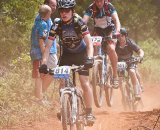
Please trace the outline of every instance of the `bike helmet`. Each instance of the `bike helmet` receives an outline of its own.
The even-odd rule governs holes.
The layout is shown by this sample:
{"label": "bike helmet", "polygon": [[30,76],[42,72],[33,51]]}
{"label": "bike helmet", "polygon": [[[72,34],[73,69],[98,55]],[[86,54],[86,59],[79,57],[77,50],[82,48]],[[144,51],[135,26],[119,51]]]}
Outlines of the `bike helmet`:
{"label": "bike helmet", "polygon": [[75,0],[57,0],[57,4],[59,9],[62,8],[73,8],[76,4]]}
{"label": "bike helmet", "polygon": [[127,30],[125,28],[121,28],[120,31],[120,32],[122,35],[126,35],[127,37],[128,33]]}

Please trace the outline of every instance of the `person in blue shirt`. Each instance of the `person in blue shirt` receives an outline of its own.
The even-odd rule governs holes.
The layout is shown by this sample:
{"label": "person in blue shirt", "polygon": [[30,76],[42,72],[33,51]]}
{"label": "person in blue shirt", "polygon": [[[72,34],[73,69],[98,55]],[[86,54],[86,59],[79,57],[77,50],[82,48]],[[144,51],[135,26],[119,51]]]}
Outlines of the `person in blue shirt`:
{"label": "person in blue shirt", "polygon": [[[116,10],[114,6],[107,0],[93,0],[93,3],[87,8],[83,17],[83,21],[87,24],[89,20],[89,18],[93,18],[94,22],[94,30],[93,35],[105,37],[106,36],[112,36],[113,30],[114,32],[114,34],[118,35],[120,31],[120,23],[118,15]],[[117,55],[115,51],[115,47],[116,43],[115,42],[111,40],[110,42],[104,43],[103,47],[102,45],[104,52],[107,53],[110,59],[113,71],[113,87],[116,88],[118,87],[118,83],[117,66]]]}
{"label": "person in blue shirt", "polygon": [[[49,68],[53,68],[57,66],[58,59],[57,58],[57,51],[56,38],[53,42],[53,43],[50,49],[50,55],[49,55],[47,64]],[[56,0],[45,0],[44,3],[45,4],[49,6],[50,6],[51,10],[52,10],[51,15],[51,17],[46,21],[48,26],[49,31],[50,29],[53,24],[52,20],[51,18],[54,13],[56,10],[57,3]],[[42,85],[42,89],[43,93],[45,93],[47,89],[53,80],[52,76],[51,76],[47,74],[43,76],[44,79]],[[38,14],[35,19],[35,22],[40,19],[40,18],[39,14]],[[45,42],[46,44],[47,42],[47,38]]]}
{"label": "person in blue shirt", "polygon": [[[40,76],[38,69],[41,64],[41,61],[43,56],[43,52],[45,47],[45,45],[48,39],[48,33],[53,23],[52,22],[50,17],[53,9],[51,9],[48,5],[44,5],[39,9],[39,13],[36,18],[34,22],[34,25],[32,29],[31,40],[32,44],[30,53],[32,62],[33,62],[33,68],[32,77],[35,78],[35,98],[36,96],[38,101],[40,104],[43,100],[43,94],[46,90],[50,84],[53,79],[50,75],[42,75]],[[57,53],[56,42],[54,39],[52,46],[50,50],[50,53],[47,64],[50,68],[56,67],[57,63]],[[55,3],[56,6],[56,1],[52,1],[51,3]],[[49,10],[50,8],[50,10],[47,15],[46,11]]]}

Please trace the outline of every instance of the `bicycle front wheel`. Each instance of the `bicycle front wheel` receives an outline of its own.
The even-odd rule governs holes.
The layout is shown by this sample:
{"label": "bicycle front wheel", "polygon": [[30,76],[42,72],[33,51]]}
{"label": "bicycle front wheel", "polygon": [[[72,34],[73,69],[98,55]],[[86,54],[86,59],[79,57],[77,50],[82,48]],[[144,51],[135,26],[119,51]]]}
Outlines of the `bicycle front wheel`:
{"label": "bicycle front wheel", "polygon": [[72,107],[71,102],[71,98],[69,94],[64,94],[63,96],[62,103],[62,107],[61,111],[62,117],[62,126],[63,130],[76,130],[75,127],[75,125],[72,125],[71,122],[71,118],[72,110],[71,105]]}
{"label": "bicycle front wheel", "polygon": [[101,81],[102,75],[101,77],[102,73],[102,63],[100,62],[95,62],[95,64],[93,68],[92,75],[92,81],[93,93],[94,101],[97,108],[98,106],[98,108],[102,106],[103,100],[103,86],[101,82],[102,80]]}

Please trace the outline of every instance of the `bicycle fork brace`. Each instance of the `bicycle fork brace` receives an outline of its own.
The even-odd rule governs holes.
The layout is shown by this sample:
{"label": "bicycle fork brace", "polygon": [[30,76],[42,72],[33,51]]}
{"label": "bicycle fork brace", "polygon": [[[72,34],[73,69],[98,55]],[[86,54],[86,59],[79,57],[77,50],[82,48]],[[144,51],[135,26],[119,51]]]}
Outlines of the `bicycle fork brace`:
{"label": "bicycle fork brace", "polygon": [[66,94],[70,95],[71,99],[71,106],[72,104],[71,109],[71,117],[70,121],[71,119],[71,124],[77,123],[76,122],[77,118],[76,120],[77,116],[77,101],[76,88],[72,87],[74,88],[68,87],[64,87],[66,88],[62,88],[60,89],[60,93],[61,97],[60,95],[61,108],[62,110],[62,104],[63,96]]}

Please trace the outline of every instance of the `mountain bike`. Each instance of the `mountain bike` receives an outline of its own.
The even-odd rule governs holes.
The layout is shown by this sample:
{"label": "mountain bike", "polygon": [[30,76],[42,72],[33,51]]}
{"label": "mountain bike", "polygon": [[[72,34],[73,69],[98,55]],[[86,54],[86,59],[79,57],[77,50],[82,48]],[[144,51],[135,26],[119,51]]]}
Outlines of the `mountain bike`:
{"label": "mountain bike", "polygon": [[111,107],[112,105],[112,97],[113,89],[111,84],[112,76],[112,70],[111,66],[108,61],[107,59],[107,55],[103,53],[101,46],[102,42],[106,42],[105,39],[100,36],[92,36],[92,40],[93,44],[96,49],[96,55],[94,57],[94,64],[92,72],[92,79],[93,95],[95,104],[97,107],[101,107],[103,103],[103,93],[105,89],[105,94],[107,105]]}
{"label": "mountain bike", "polygon": [[50,74],[54,75],[54,78],[58,79],[62,79],[65,80],[65,87],[60,89],[60,95],[61,113],[61,119],[63,130],[86,130],[86,126],[89,125],[86,123],[85,114],[85,106],[83,97],[81,91],[76,86],[76,82],[75,72],[77,72],[83,69],[85,67],[83,66],[62,66],[58,67],[54,68],[56,69],[50,70]]}
{"label": "mountain bike", "polygon": [[133,63],[136,64],[140,63],[139,62],[139,57],[132,57],[131,59],[124,61],[118,62],[118,68],[117,66],[118,71],[119,79],[121,82],[122,86],[120,87],[122,96],[122,103],[125,110],[136,111],[139,109],[143,108],[143,104],[142,97],[141,98],[137,100],[135,96],[135,90],[137,93],[141,93],[142,92],[141,87],[138,81],[136,90],[133,88],[130,77],[128,72],[127,67],[128,66]]}

